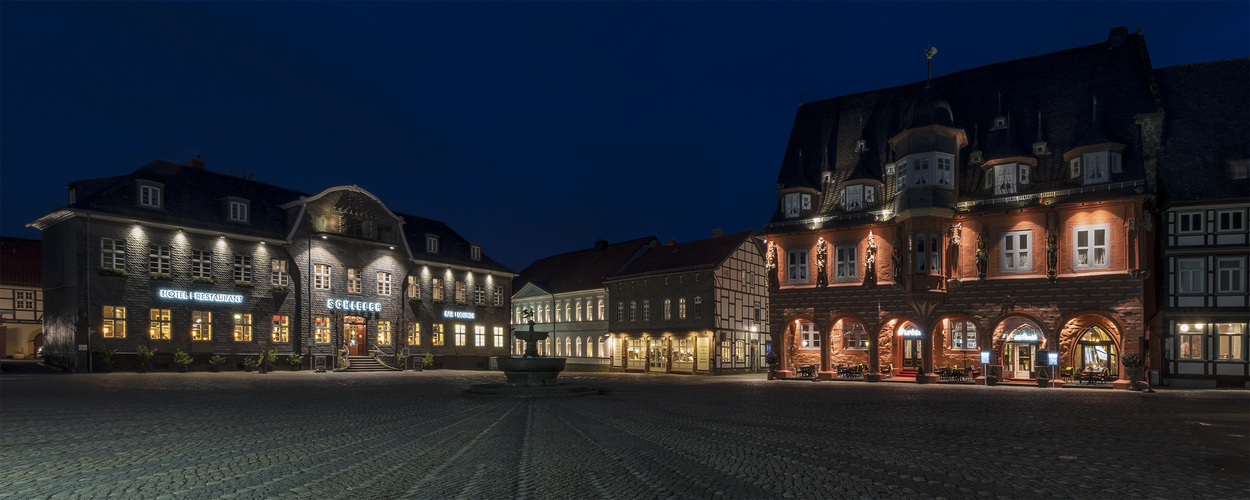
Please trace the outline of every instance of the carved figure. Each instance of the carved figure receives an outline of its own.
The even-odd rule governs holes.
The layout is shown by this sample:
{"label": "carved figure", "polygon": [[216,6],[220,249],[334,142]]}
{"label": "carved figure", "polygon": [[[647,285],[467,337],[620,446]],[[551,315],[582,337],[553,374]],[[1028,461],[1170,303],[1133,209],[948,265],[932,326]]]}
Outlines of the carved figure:
{"label": "carved figure", "polygon": [[975,255],[975,259],[978,276],[978,281],[984,281],[986,278],[986,271],[988,256],[983,233],[977,233],[977,250]]}
{"label": "carved figure", "polygon": [[1047,238],[1046,252],[1047,272],[1047,279],[1048,283],[1056,283],[1058,278],[1057,273],[1057,237],[1052,233]]}
{"label": "carved figure", "polygon": [[779,287],[777,275],[776,252],[776,246],[774,242],[769,242],[768,247],[766,267],[768,273],[769,285],[770,287],[774,288]]}
{"label": "carved figure", "polygon": [[816,256],[817,276],[817,289],[825,289],[827,286],[826,261],[827,253],[827,245],[823,237],[818,239]]}
{"label": "carved figure", "polygon": [[866,252],[864,280],[863,283],[866,286],[874,286],[876,282],[875,255],[877,247],[876,247],[873,235],[870,233]]}

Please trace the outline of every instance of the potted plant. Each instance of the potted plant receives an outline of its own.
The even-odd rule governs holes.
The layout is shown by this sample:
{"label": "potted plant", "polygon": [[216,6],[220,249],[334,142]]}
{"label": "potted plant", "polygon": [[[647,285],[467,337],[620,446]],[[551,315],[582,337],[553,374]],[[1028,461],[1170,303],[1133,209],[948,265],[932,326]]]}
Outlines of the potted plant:
{"label": "potted plant", "polygon": [[985,379],[986,385],[991,386],[996,386],[999,379],[999,373],[997,365],[990,365],[987,375]]}
{"label": "potted plant", "polygon": [[775,351],[770,351],[767,355],[765,360],[769,367],[768,377],[766,377],[770,380],[775,379],[775,373],[778,366],[780,362],[779,357]]}
{"label": "potted plant", "polygon": [[226,357],[219,355],[214,355],[209,359],[210,371],[215,372],[219,372],[221,367],[226,361]]}
{"label": "potted plant", "polygon": [[96,351],[101,361],[102,367],[101,371],[106,372],[110,372],[114,363],[113,357],[116,352],[116,349],[109,349],[101,345]]}
{"label": "potted plant", "polygon": [[922,364],[917,367],[916,379],[915,379],[917,384],[923,384],[927,383],[926,374],[924,366]]}
{"label": "potted plant", "polygon": [[180,349],[174,353],[174,360],[178,367],[179,372],[184,373],[188,371],[188,367],[193,361],[191,355]]}
{"label": "potted plant", "polygon": [[273,371],[278,361],[278,354],[276,350],[266,350],[263,354],[265,357],[265,367],[266,371]]}
{"label": "potted plant", "polygon": [[1049,386],[1050,381],[1050,377],[1048,371],[1046,367],[1041,367],[1037,374],[1036,380],[1038,387],[1044,388]]}
{"label": "potted plant", "polygon": [[432,369],[434,363],[434,359],[431,353],[426,353],[422,359],[422,365],[423,369]]}
{"label": "potted plant", "polygon": [[157,351],[142,345],[136,348],[136,371],[140,373],[146,373],[150,367],[152,359]]}
{"label": "potted plant", "polygon": [[244,372],[251,372],[257,364],[257,360],[250,357],[246,357],[243,361]]}
{"label": "potted plant", "polygon": [[299,371],[302,367],[302,362],[303,356],[297,353],[293,353],[288,356],[286,361],[291,367],[293,371]]}
{"label": "potted plant", "polygon": [[1140,353],[1131,353],[1122,357],[1122,363],[1125,368],[1125,375],[1130,383],[1130,388],[1136,389],[1139,381],[1143,372],[1144,358]]}
{"label": "potted plant", "polygon": [[396,350],[395,356],[398,367],[401,371],[407,369],[406,361],[408,356],[406,348],[401,348]]}

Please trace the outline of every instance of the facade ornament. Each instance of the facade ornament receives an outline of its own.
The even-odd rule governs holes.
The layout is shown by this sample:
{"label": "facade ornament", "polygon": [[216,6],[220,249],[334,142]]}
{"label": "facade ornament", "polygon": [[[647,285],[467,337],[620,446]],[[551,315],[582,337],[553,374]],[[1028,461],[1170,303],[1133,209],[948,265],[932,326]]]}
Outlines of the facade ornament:
{"label": "facade ornament", "polygon": [[876,282],[875,254],[877,249],[874,237],[871,231],[870,232],[867,245],[865,261],[864,286],[875,286]]}
{"label": "facade ornament", "polygon": [[1058,282],[1057,263],[1057,252],[1058,248],[1057,241],[1057,236],[1053,232],[1047,236],[1046,252],[1047,272],[1047,282],[1052,284]]}
{"label": "facade ornament", "polygon": [[977,234],[977,250],[975,255],[975,259],[978,276],[978,281],[986,281],[986,271],[988,256],[985,240],[984,225],[982,228]]}
{"label": "facade ornament", "polygon": [[827,249],[827,245],[824,237],[818,238],[816,253],[817,279],[817,288],[822,290],[827,287],[827,275],[826,271]]}
{"label": "facade ornament", "polygon": [[896,287],[901,287],[904,273],[903,270],[904,263],[903,258],[904,249],[902,248],[903,230],[901,226],[896,226],[895,238],[892,245],[891,264],[891,277]]}
{"label": "facade ornament", "polygon": [[954,247],[957,251],[961,241],[962,226],[962,222],[959,222],[950,228],[949,245]]}
{"label": "facade ornament", "polygon": [[776,251],[776,247],[775,243],[770,241],[768,245],[766,268],[768,274],[769,286],[772,288],[776,288],[779,286],[777,276]]}

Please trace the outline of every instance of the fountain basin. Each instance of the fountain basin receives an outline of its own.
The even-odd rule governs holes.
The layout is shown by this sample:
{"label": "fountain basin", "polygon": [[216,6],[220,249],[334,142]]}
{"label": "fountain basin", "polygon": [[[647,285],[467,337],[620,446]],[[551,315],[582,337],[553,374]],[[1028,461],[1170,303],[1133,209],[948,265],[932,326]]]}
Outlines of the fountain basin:
{"label": "fountain basin", "polygon": [[547,386],[558,385],[557,379],[559,372],[565,369],[566,363],[566,358],[501,358],[497,359],[497,367],[505,373],[506,379],[505,385],[512,386]]}

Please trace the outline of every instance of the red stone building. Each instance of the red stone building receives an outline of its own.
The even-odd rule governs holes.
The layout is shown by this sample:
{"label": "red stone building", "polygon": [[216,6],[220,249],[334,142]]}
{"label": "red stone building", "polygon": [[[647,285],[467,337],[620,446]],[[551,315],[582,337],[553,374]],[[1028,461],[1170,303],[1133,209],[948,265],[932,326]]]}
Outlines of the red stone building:
{"label": "red stone building", "polygon": [[1163,111],[1142,35],[1118,27],[1104,43],[972,69],[916,83],[804,104],[799,108],[778,177],[779,207],[764,231],[770,265],[770,317],[781,377],[794,376],[796,366],[815,365],[820,378],[835,377],[839,365],[863,365],[870,380],[883,373],[898,377],[949,367],[978,367],[981,350],[992,350],[991,363],[1004,379],[1035,378],[1044,351],[1058,351],[1058,371],[1087,372],[1124,387],[1123,355],[1158,349],[1159,337],[1144,324],[1153,307],[1154,224],[1150,218]]}

